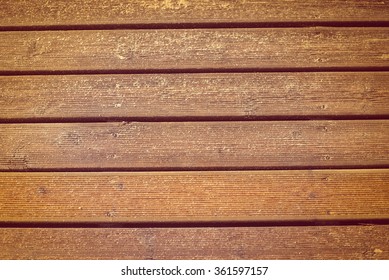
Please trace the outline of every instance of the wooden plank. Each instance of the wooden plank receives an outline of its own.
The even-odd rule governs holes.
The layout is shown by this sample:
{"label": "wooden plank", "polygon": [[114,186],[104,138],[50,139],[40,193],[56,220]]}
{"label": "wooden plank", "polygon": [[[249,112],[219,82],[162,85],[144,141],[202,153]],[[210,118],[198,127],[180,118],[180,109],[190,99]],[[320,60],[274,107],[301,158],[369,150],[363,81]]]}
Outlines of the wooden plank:
{"label": "wooden plank", "polygon": [[0,259],[389,259],[389,225],[381,226],[336,226],[314,227],[273,227],[239,228],[120,228],[115,229],[109,228],[0,228]]}
{"label": "wooden plank", "polygon": [[314,28],[211,29],[147,30],[105,30],[6,32],[0,32],[0,72],[16,73],[23,71],[141,71],[204,70],[253,69],[257,70],[272,69],[291,69],[300,68],[307,69],[369,67],[389,67],[389,28],[332,28],[318,27]]}
{"label": "wooden plank", "polygon": [[293,221],[371,219],[389,219],[389,169],[373,170],[259,171],[227,172],[197,172],[85,173],[0,173],[0,222],[171,222],[240,221]]}
{"label": "wooden plank", "polygon": [[389,15],[389,5],[384,1],[369,0],[365,1],[351,0],[346,1],[336,0],[318,1],[294,0],[290,1],[276,0],[230,1],[201,0],[197,1],[175,0],[171,1],[145,0],[126,1],[116,0],[91,0],[87,1],[79,0],[68,1],[60,0],[38,1],[40,0],[26,1],[1,0],[0,21],[0,27],[58,26],[119,25],[145,25],[174,24],[243,23],[258,23],[279,22],[283,23],[304,22],[315,22],[319,23],[332,22],[363,22],[388,21]]}
{"label": "wooden plank", "polygon": [[79,120],[104,118],[127,119],[185,118],[189,119],[220,118],[233,118],[237,119],[277,117],[330,117],[389,116],[389,72],[338,72],[334,73],[320,72],[318,73],[292,73],[176,74],[126,75],[10,76],[0,77],[0,121],[29,121],[74,119]]}
{"label": "wooden plank", "polygon": [[186,169],[275,168],[344,167],[380,167],[389,165],[389,120],[359,120],[357,121],[302,121],[252,122],[189,122],[141,123],[134,122],[110,123],[86,123],[2,124],[0,128],[0,170],[88,169],[147,170]]}

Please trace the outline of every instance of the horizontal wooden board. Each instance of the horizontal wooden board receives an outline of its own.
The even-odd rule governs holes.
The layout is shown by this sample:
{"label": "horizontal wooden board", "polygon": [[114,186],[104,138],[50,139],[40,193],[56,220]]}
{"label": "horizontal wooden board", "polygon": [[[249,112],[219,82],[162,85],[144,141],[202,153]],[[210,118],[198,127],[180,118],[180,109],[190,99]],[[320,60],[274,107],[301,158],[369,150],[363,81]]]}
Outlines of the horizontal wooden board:
{"label": "horizontal wooden board", "polygon": [[115,25],[140,25],[173,24],[241,23],[294,22],[360,22],[388,21],[389,15],[389,5],[384,1],[369,0],[365,1],[351,0],[346,1],[336,0],[321,1],[317,0],[294,0],[290,1],[276,0],[230,1],[200,0],[196,1],[178,0],[135,0],[130,1],[112,0],[75,0],[23,1],[1,0],[0,21],[0,27],[31,26],[62,26]]}
{"label": "horizontal wooden board", "polygon": [[4,124],[0,125],[0,170],[59,169],[134,169],[149,170],[218,168],[222,169],[239,168],[275,168],[296,167],[300,168],[317,167],[359,167],[363,166],[380,167],[389,165],[389,120],[359,120],[355,121],[307,121],[245,122],[189,122],[141,123],[137,122],[107,123],[84,123]]}
{"label": "horizontal wooden board", "polygon": [[115,229],[100,228],[0,228],[0,259],[389,259],[389,225],[380,226],[337,226],[315,227],[275,227],[241,228],[122,228]]}
{"label": "horizontal wooden board", "polygon": [[389,219],[389,169],[377,170],[254,171],[232,172],[179,172],[101,173],[0,173],[0,222],[172,222],[241,221],[294,221],[372,219]]}
{"label": "horizontal wooden board", "polygon": [[0,77],[0,121],[7,121],[76,120],[105,118],[126,119],[158,119],[175,118],[198,119],[233,118],[238,119],[275,117],[279,118],[292,117],[338,117],[389,116],[389,72],[314,72],[312,73],[268,73],[170,74],[124,75],[6,76]]}
{"label": "horizontal wooden board", "polygon": [[389,67],[389,28],[331,28],[320,27],[312,28],[213,29],[142,30],[106,30],[6,32],[0,32],[0,72],[17,73],[21,71],[126,71],[137,71],[208,70],[253,69],[257,70],[272,69],[322,68]]}

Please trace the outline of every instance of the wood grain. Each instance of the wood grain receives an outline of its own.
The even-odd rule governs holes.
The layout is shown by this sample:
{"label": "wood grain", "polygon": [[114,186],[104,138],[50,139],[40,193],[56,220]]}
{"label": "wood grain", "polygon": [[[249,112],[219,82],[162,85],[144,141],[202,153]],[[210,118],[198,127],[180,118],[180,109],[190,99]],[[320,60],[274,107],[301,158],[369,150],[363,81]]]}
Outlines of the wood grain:
{"label": "wood grain", "polygon": [[389,28],[332,28],[319,27],[313,28],[213,29],[146,30],[100,30],[64,31],[0,32],[0,72],[11,73],[42,71],[128,71],[198,71],[209,71],[213,70],[228,71],[232,69],[250,70],[283,69],[289,70],[293,69],[360,68],[389,67]]}
{"label": "wood grain", "polygon": [[359,167],[363,166],[374,167],[381,167],[389,164],[389,120],[357,120],[355,121],[302,121],[252,122],[183,122],[147,123],[129,122],[115,123],[5,124],[0,125],[0,169],[4,171],[9,170],[95,169],[146,170],[186,169],[275,168],[346,167]]}
{"label": "wood grain", "polygon": [[341,117],[382,116],[389,116],[389,72],[337,72],[333,73],[320,72],[316,73],[280,73],[170,74],[128,75],[5,76],[0,77],[0,121],[84,120],[97,119],[169,119],[173,118],[194,120],[205,119],[232,118],[236,119],[259,118]]}
{"label": "wood grain", "polygon": [[372,219],[389,219],[389,168],[377,170],[331,170],[215,172],[193,172],[89,173],[0,173],[0,222],[159,222],[258,221],[292,221]]}
{"label": "wood grain", "polygon": [[22,1],[0,0],[0,167],[0,259],[389,259],[389,225],[383,225],[389,218],[389,2],[384,0],[252,0],[248,1],[188,0],[72,0]]}
{"label": "wood grain", "polygon": [[0,259],[389,259],[389,225],[375,226],[281,227],[235,228],[132,228],[126,229],[90,228],[0,228]]}
{"label": "wood grain", "polygon": [[317,0],[298,0],[288,1],[276,0],[232,1],[200,0],[196,1],[178,0],[163,1],[153,0],[135,0],[130,1],[112,0],[75,0],[23,1],[1,0],[0,21],[0,27],[61,26],[70,27],[68,26],[109,25],[143,25],[174,24],[241,23],[266,23],[279,22],[283,23],[304,22],[315,22],[319,23],[332,22],[363,22],[388,21],[389,15],[389,6],[387,2],[370,0],[366,1],[350,0],[346,1],[336,0],[321,1]]}

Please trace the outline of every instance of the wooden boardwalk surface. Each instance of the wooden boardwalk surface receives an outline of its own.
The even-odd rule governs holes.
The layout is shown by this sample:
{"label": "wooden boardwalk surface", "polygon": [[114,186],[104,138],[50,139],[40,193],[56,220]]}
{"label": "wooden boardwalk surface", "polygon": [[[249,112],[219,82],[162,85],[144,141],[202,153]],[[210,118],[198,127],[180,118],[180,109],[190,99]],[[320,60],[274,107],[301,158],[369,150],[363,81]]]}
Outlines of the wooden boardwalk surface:
{"label": "wooden boardwalk surface", "polygon": [[0,259],[389,259],[389,2],[371,0],[215,1],[78,0],[20,1],[0,0],[0,194]]}

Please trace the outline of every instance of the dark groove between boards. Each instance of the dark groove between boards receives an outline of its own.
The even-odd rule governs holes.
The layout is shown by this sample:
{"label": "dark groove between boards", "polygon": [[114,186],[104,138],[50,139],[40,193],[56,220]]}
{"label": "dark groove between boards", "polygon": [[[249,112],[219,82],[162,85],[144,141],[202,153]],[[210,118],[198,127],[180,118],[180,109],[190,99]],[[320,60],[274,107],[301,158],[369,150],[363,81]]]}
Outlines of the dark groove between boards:
{"label": "dark groove between boards", "polygon": [[17,124],[21,123],[26,124],[51,123],[94,123],[117,122],[127,123],[136,122],[180,122],[213,122],[250,121],[295,121],[338,120],[389,120],[389,114],[384,114],[380,115],[315,115],[301,116],[297,115],[283,116],[209,116],[205,117],[201,116],[174,116],[168,117],[164,116],[150,117],[77,117],[79,118],[71,117],[56,118],[46,117],[19,118],[1,119],[0,117],[0,124]]}
{"label": "dark groove between boards", "polygon": [[359,226],[363,225],[367,226],[372,225],[389,225],[389,219],[347,219],[321,220],[304,220],[284,221],[280,220],[266,221],[240,221],[190,222],[99,222],[20,222],[0,222],[0,228],[206,228],[215,227],[219,228],[228,227],[290,227],[319,226]]}
{"label": "dark groove between boards", "polygon": [[172,172],[187,171],[249,171],[282,170],[321,170],[344,169],[389,169],[389,164],[381,164],[379,165],[345,165],[323,166],[273,166],[269,167],[251,166],[238,167],[234,166],[226,167],[225,166],[221,167],[157,167],[131,168],[111,168],[107,167],[101,168],[39,168],[17,169],[10,168],[5,170],[1,168],[0,173],[15,172],[85,172],[155,172],[168,171]]}
{"label": "dark groove between boards", "polygon": [[99,69],[101,70],[52,70],[50,71],[46,70],[12,71],[8,71],[0,70],[0,76],[5,76],[48,75],[97,75],[128,74],[185,74],[200,73],[204,74],[221,73],[288,73],[311,72],[372,72],[370,71],[380,72],[389,71],[389,64],[388,66],[378,67],[374,66],[360,67],[294,67],[258,68],[210,68],[188,69],[141,69],[119,70]]}
{"label": "dark groove between boards", "polygon": [[113,30],[136,29],[200,29],[223,28],[281,28],[324,27],[389,27],[389,21],[351,21],[347,22],[331,21],[326,22],[306,21],[304,22],[221,22],[217,23],[215,22],[193,23],[149,23],[139,24],[135,23],[131,24],[85,24],[63,25],[46,25],[24,26],[0,26],[0,32],[9,31],[48,31],[85,30]]}

